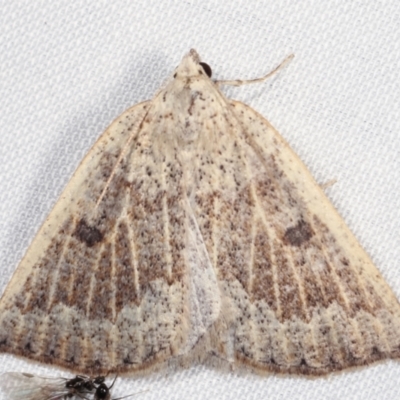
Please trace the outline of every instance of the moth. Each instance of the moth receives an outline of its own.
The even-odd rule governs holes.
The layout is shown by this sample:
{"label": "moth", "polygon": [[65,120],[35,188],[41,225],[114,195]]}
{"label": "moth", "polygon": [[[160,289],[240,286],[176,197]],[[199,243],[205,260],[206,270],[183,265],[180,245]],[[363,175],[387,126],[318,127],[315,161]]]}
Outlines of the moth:
{"label": "moth", "polygon": [[400,346],[400,308],[398,300],[303,163],[269,122],[246,104],[225,98],[220,86],[259,82],[267,77],[250,81],[215,81],[211,79],[211,68],[202,61],[195,50],[190,50],[173,73],[169,81],[152,99],[133,106],[117,118],[101,136],[83,160],[39,231],[13,276],[0,301],[0,351],[59,366],[90,376],[114,373],[148,371],[163,365],[213,361],[250,368],[257,371],[319,375],[388,358],[398,358]]}

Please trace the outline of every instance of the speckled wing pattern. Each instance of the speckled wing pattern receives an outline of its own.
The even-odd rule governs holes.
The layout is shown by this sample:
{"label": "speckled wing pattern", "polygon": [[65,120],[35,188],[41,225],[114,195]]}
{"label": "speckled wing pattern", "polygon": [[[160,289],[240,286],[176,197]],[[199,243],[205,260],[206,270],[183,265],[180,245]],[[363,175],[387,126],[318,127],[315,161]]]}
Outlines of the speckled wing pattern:
{"label": "speckled wing pattern", "polygon": [[87,374],[147,370],[168,360],[217,358],[232,364],[249,366],[254,370],[318,375],[386,358],[399,358],[400,305],[390,289],[303,164],[269,123],[248,106],[225,98],[195,51],[191,50],[184,58],[168,84],[150,101],[134,106],[116,119],[83,160],[18,267],[0,302],[0,350],[44,362],[56,364]]}
{"label": "speckled wing pattern", "polygon": [[[186,191],[184,164],[180,161],[177,146],[167,136],[176,132],[165,132],[153,101],[140,104],[123,113],[99,139],[79,167],[33,242],[4,293],[0,306],[0,349],[40,361],[57,364],[79,372],[91,374],[141,370],[189,351],[219,315],[220,301],[215,273],[209,259],[195,218],[190,208]],[[136,135],[122,160],[117,161],[131,135]],[[100,204],[95,206],[113,171],[113,175]]]}
{"label": "speckled wing pattern", "polygon": [[245,104],[229,100],[221,123],[225,126],[230,145],[219,145],[222,150],[208,196],[202,189],[194,206],[199,224],[213,263],[218,272],[223,312],[211,331],[211,343],[219,343],[214,353],[234,363],[243,363],[256,370],[315,375],[319,375],[353,366],[362,365],[384,358],[398,358],[400,354],[400,307],[398,301],[373,264],[304,165],[280,135],[266,120]]}

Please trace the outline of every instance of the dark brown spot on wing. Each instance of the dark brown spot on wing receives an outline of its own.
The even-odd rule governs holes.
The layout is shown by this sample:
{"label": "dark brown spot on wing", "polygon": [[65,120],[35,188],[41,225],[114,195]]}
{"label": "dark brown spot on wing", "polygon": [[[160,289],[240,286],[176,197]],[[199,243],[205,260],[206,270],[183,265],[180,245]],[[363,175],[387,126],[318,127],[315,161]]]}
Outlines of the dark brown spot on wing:
{"label": "dark brown spot on wing", "polygon": [[82,242],[86,243],[88,245],[87,246],[91,247],[97,243],[101,242],[103,239],[103,234],[96,227],[90,226],[89,226],[85,220],[86,219],[81,219],[78,224],[74,233],[74,237],[75,236]]}
{"label": "dark brown spot on wing", "polygon": [[302,219],[300,219],[296,225],[287,229],[284,235],[284,242],[290,245],[299,247],[310,240],[314,234],[314,232],[310,224]]}

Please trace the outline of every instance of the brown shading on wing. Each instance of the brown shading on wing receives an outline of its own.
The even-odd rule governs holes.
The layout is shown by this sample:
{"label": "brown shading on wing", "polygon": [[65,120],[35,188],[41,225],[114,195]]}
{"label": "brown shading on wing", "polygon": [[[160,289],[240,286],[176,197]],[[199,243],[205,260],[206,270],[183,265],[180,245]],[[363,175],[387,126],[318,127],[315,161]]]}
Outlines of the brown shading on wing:
{"label": "brown shading on wing", "polygon": [[[400,306],[397,299],[304,165],[269,123],[246,105],[230,101],[231,109],[227,108],[225,118],[218,123],[230,133],[230,145],[220,138],[216,147],[224,150],[220,156],[221,166],[207,195],[198,196],[194,209],[209,252],[217,269],[225,309],[211,333],[213,343],[219,343],[211,352],[225,359],[248,365],[257,370],[319,375],[353,366],[368,364],[379,359],[400,357]],[[233,114],[237,122],[231,123]]]}
{"label": "brown shading on wing", "polygon": [[[94,146],[79,167],[36,237],[13,277],[0,302],[0,350],[51,364],[55,364],[90,375],[145,369],[179,353],[185,347],[191,327],[191,311],[188,306],[190,293],[187,262],[184,253],[188,243],[188,218],[182,176],[182,165],[176,160],[159,160],[153,148],[154,142],[150,137],[157,128],[145,119],[152,103],[148,102],[137,105],[118,117]],[[98,207],[96,203],[114,169],[114,174]],[[130,135],[136,135],[129,149],[124,149]],[[123,151],[127,152],[119,163],[118,158]]]}

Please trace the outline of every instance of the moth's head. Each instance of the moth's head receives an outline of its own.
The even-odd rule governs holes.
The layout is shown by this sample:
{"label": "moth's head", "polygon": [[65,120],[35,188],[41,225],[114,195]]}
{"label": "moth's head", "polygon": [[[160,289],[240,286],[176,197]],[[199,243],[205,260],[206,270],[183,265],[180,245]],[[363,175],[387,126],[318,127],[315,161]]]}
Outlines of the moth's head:
{"label": "moth's head", "polygon": [[202,75],[207,76],[211,79],[212,71],[208,64],[201,62],[200,58],[196,50],[192,49],[184,56],[181,62],[175,71],[173,77],[176,78],[192,77]]}

